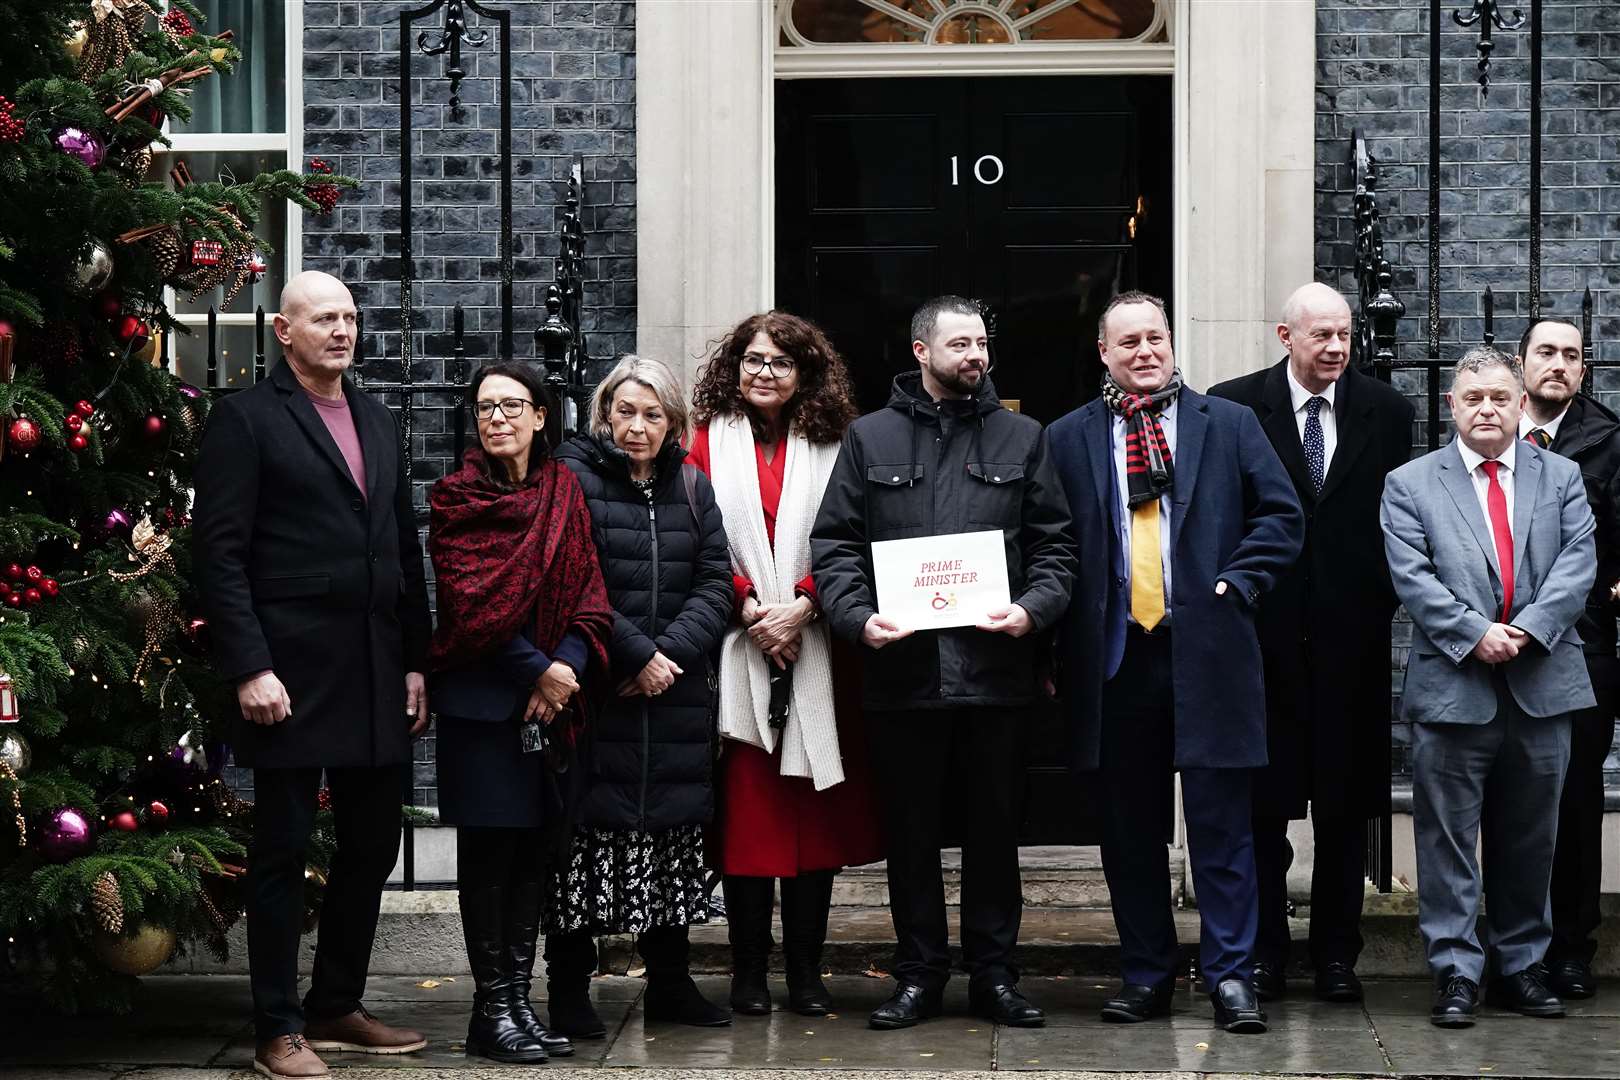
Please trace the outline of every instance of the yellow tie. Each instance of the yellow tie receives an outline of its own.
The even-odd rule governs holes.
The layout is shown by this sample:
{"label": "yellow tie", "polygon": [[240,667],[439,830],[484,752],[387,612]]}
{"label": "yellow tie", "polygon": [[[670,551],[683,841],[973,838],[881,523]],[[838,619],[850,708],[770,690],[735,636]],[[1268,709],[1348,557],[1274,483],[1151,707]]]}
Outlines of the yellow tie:
{"label": "yellow tie", "polygon": [[1131,529],[1131,591],[1130,608],[1132,616],[1144,630],[1151,631],[1163,620],[1165,610],[1163,570],[1161,560],[1159,502],[1156,498],[1133,507]]}

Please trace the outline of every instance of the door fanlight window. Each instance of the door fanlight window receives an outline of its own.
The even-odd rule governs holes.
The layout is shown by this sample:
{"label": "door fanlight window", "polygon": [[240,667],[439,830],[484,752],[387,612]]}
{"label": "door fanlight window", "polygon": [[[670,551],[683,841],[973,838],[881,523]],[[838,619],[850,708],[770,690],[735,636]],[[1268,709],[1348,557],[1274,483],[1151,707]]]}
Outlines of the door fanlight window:
{"label": "door fanlight window", "polygon": [[1046,42],[1111,41],[1166,42],[1166,0],[778,0],[779,45],[789,47],[862,44],[973,45],[1011,45]]}

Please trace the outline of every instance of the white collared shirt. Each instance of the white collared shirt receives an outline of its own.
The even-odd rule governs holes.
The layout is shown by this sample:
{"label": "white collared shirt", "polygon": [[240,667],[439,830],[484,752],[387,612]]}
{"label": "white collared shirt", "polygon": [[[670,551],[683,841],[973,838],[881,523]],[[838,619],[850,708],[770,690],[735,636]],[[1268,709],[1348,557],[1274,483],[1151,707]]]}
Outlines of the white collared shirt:
{"label": "white collared shirt", "polygon": [[[1129,491],[1126,470],[1126,423],[1123,417],[1113,413],[1111,427],[1116,486],[1118,492],[1120,532],[1128,594],[1131,563],[1131,510],[1128,504]],[[1167,618],[1172,593],[1170,492],[1166,492],[1159,497],[1159,530],[1161,564],[1163,568],[1164,594]],[[1179,402],[1179,395],[1157,416],[1171,454],[1172,474],[1175,467],[1176,433],[1175,419]]]}
{"label": "white collared shirt", "polygon": [[1539,428],[1547,433],[1549,444],[1556,440],[1562,421],[1567,414],[1569,406],[1567,403],[1565,407],[1555,418],[1548,422],[1539,424],[1533,421],[1527,408],[1522,412],[1519,427],[1519,438],[1526,438],[1531,430]]}
{"label": "white collared shirt", "polygon": [[1332,462],[1337,442],[1335,411],[1336,382],[1331,384],[1320,394],[1314,394],[1297,381],[1290,366],[1285,365],[1285,372],[1297,431],[1303,448],[1307,418],[1307,405],[1312,397],[1321,397],[1325,403],[1318,413],[1323,433],[1324,445],[1323,475],[1325,479]]}
{"label": "white collared shirt", "polygon": [[[1457,437],[1456,442],[1465,467],[1468,471],[1487,528],[1493,530],[1488,502],[1489,476],[1481,466],[1487,459],[1468,446],[1461,438]],[[1498,482],[1504,493],[1508,520],[1511,535],[1514,521],[1514,479],[1518,439],[1509,442],[1505,451],[1496,459],[1501,465],[1497,472]]]}

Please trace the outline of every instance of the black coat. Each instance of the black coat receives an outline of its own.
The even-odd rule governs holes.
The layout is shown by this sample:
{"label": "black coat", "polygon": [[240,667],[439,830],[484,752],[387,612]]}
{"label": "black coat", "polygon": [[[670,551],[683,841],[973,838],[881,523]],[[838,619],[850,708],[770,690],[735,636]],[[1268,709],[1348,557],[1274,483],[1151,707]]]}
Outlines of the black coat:
{"label": "black coat", "polygon": [[286,687],[293,713],[277,726],[259,726],[236,717],[232,744],[237,764],[258,767],[348,767],[399,764],[412,759],[403,680],[407,671],[425,672],[431,627],[410,483],[401,468],[400,433],[391,411],[345,381],[344,388],[361,444],[367,489],[362,497],[335,442],[285,360],[257,385],[221,400],[212,411],[197,465],[193,527],[198,584],[210,628],[215,666],[228,681],[271,669]]}
{"label": "black coat", "polygon": [[1028,612],[1037,631],[1022,638],[965,628],[919,632],[885,647],[878,655],[863,645],[865,705],[873,709],[1022,705],[1037,694],[1036,664],[1068,602],[1076,561],[1068,505],[1057,482],[1038,422],[1003,408],[988,380],[975,399],[934,402],[921,388],[920,371],[897,376],[888,407],[854,421],[846,433],[811,534],[812,571],[821,604],[835,633],[859,644],[864,625],[876,609],[869,544],[879,541],[993,529],[1004,532],[1011,598]]}
{"label": "black coat", "polygon": [[1287,470],[1305,514],[1306,530],[1301,558],[1261,601],[1259,627],[1265,671],[1269,768],[1255,783],[1256,813],[1268,816],[1304,817],[1308,800],[1319,817],[1341,813],[1372,818],[1388,811],[1390,790],[1391,623],[1397,604],[1385,558],[1378,510],[1387,473],[1409,460],[1413,437],[1414,408],[1397,390],[1350,368],[1337,381],[1333,410],[1338,441],[1319,496],[1312,489],[1287,383],[1286,361],[1211,388],[1210,393],[1251,407]]}
{"label": "black coat", "polygon": [[1616,656],[1616,605],[1609,592],[1620,576],[1620,418],[1590,396],[1579,394],[1571,401],[1549,450],[1578,463],[1596,522],[1597,572],[1585,611],[1576,624],[1586,655]]}
{"label": "black coat", "polygon": [[[681,462],[686,453],[672,438],[657,460],[657,481],[652,506],[630,480],[627,457],[607,440],[579,434],[561,445],[556,457],[574,471],[583,489],[614,620],[610,652],[610,692],[581,749],[589,778],[579,817],[586,826],[655,831],[710,821],[713,810],[712,656],[731,614],[733,590],[727,541],[709,480],[693,468],[690,500]],[[614,687],[638,675],[657,650],[684,670],[670,688],[655,698],[617,696]]]}
{"label": "black coat", "polygon": [[[1178,767],[1255,768],[1267,763],[1261,651],[1256,631],[1257,606],[1298,557],[1303,529],[1301,509],[1284,469],[1249,409],[1183,389],[1176,404],[1170,524],[1172,569],[1169,601],[1175,729],[1174,762]],[[1100,398],[1056,421],[1047,431],[1052,460],[1070,503],[1082,559],[1060,638],[1058,683],[1071,724],[1073,767],[1084,771],[1099,768],[1103,684],[1118,672],[1125,645],[1129,601],[1112,439],[1112,416]],[[1214,591],[1223,580],[1229,586],[1221,596]]]}

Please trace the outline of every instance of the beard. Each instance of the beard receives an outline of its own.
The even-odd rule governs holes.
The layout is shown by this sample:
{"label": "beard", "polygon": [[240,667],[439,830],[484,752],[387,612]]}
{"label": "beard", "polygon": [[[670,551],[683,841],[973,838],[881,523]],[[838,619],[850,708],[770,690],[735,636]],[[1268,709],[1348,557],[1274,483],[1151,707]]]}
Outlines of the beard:
{"label": "beard", "polygon": [[1575,395],[1578,386],[1554,381],[1545,380],[1538,385],[1535,391],[1529,392],[1530,400],[1544,411],[1551,411],[1563,408]]}
{"label": "beard", "polygon": [[948,391],[965,396],[973,396],[982,387],[987,371],[986,367],[975,367],[964,369],[955,365],[943,370],[930,362],[929,369],[935,380]]}

